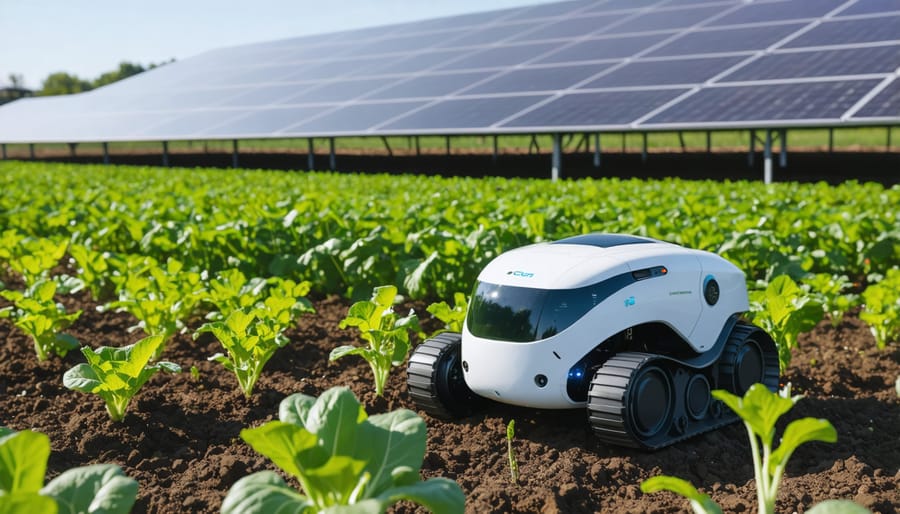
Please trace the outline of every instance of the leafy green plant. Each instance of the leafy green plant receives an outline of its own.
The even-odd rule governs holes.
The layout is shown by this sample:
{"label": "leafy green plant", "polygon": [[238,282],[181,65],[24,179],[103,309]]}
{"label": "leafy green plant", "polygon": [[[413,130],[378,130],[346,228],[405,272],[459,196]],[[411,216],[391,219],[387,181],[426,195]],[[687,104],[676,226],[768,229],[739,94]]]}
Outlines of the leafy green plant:
{"label": "leafy green plant", "polygon": [[444,329],[436,332],[432,336],[445,331],[457,333],[461,333],[468,307],[468,301],[466,295],[457,291],[454,295],[454,306],[450,307],[445,301],[430,304],[426,310],[445,324]]}
{"label": "leafy green plant", "polygon": [[113,284],[110,278],[112,268],[110,263],[114,261],[119,262],[119,257],[109,252],[96,251],[86,246],[78,244],[70,244],[68,251],[71,257],[71,262],[78,266],[78,276],[96,301],[107,299],[113,292]]}
{"label": "leafy green plant", "polygon": [[507,441],[508,459],[511,475],[511,480],[514,485],[518,482],[519,474],[518,465],[515,451],[513,445],[513,441],[515,434],[515,421],[511,419],[507,426],[506,433]]}
{"label": "leafy green plant", "polygon": [[28,285],[34,284],[40,280],[48,279],[52,268],[58,264],[65,253],[68,245],[67,241],[55,242],[46,238],[26,238],[18,242],[17,246],[10,252],[7,260],[10,268],[22,275],[24,282]]}
{"label": "leafy green plant", "polygon": [[811,288],[811,292],[817,302],[821,304],[824,310],[829,316],[833,327],[837,327],[841,322],[846,312],[857,305],[859,301],[859,295],[850,293],[843,293],[853,285],[846,275],[832,275],[828,273],[818,273],[803,280],[803,283]]}
{"label": "leafy green plant", "polygon": [[182,262],[169,258],[164,267],[151,260],[144,260],[144,270],[134,270],[134,261],[125,264],[126,272],[121,283],[119,300],[105,304],[104,309],[112,308],[132,314],[139,322],[133,329],[141,328],[147,335],[163,335],[163,341],[153,359],[159,358],[164,350],[166,342],[177,332],[185,330],[185,322],[195,311],[198,303],[202,300],[204,287],[199,273],[185,269]]}
{"label": "leafy green plant", "polygon": [[[808,417],[792,421],[784,430],[779,446],[773,450],[776,425],[779,418],[790,410],[803,396],[791,396],[789,384],[777,393],[770,392],[763,384],[753,384],[742,398],[723,390],[713,390],[712,395],[723,402],[743,420],[749,437],[755,477],[759,510],[759,514],[774,514],[778,490],[789,458],[800,445],[812,441],[837,442],[837,432],[828,420]],[[689,498],[695,513],[721,513],[721,509],[707,496],[698,492],[690,483],[674,477],[656,476],[642,483],[641,488],[645,493],[668,490]]]}
{"label": "leafy green plant", "polygon": [[384,414],[369,416],[349,389],[338,387],[324,392],[318,399],[302,394],[294,394],[281,401],[278,420],[241,431],[241,437],[256,451],[272,460],[279,468],[300,482],[302,493],[290,488],[279,475],[271,471],[258,472],[240,479],[230,489],[220,510],[224,514],[259,514],[275,512],[318,513],[379,513],[398,501],[407,500],[420,504],[434,512],[444,514],[463,513],[464,495],[457,483],[445,478],[431,478],[423,482],[419,474],[426,447],[426,429],[424,421],[412,411],[401,409]]}
{"label": "leafy green plant", "polygon": [[0,293],[4,297],[14,303],[14,307],[0,308],[0,318],[11,317],[18,328],[33,339],[36,353],[39,361],[45,361],[52,353],[64,357],[68,352],[78,346],[77,340],[72,336],[62,332],[81,316],[82,311],[68,313],[63,305],[55,302],[54,297],[58,285],[52,280],[42,279],[29,286],[24,292],[7,290]]}
{"label": "leafy green plant", "polygon": [[788,275],[779,275],[772,280],[765,290],[754,291],[750,292],[750,312],[748,317],[772,336],[778,347],[780,369],[783,373],[791,361],[791,350],[797,346],[799,334],[809,331],[824,317],[821,305],[816,302],[806,293]]}
{"label": "leafy green plant", "polygon": [[235,267],[219,272],[216,277],[208,281],[203,300],[216,308],[206,318],[213,320],[221,320],[226,318],[231,312],[253,306],[260,299],[269,283],[266,280],[258,277],[248,280],[244,273]]}
{"label": "leafy green plant", "polygon": [[152,357],[163,343],[163,335],[147,337],[131,345],[119,348],[102,347],[92,350],[88,347],[82,347],[81,351],[88,363],[81,363],[65,372],[63,382],[66,388],[99,395],[106,402],[106,409],[113,421],[121,421],[124,417],[130,400],[150,377],[160,371],[177,373],[182,369],[176,364],[164,361],[149,364]]}
{"label": "leafy green plant", "polygon": [[860,318],[868,324],[879,349],[884,349],[889,342],[900,340],[900,269],[890,269],[882,281],[867,287],[862,294],[864,307],[860,314]]}
{"label": "leafy green plant", "polygon": [[27,430],[17,432],[0,426],[0,512],[7,514],[73,514],[80,513],[103,514],[128,514],[135,502],[138,490],[138,483],[125,475],[118,466],[110,464],[100,464],[68,469],[45,485],[43,483],[51,448],[49,438],[44,434]]}
{"label": "leafy green plant", "polygon": [[382,396],[392,366],[402,364],[410,348],[409,332],[419,332],[418,319],[413,311],[401,318],[392,309],[397,293],[396,286],[383,286],[374,288],[371,300],[356,302],[349,308],[347,316],[339,323],[340,328],[355,327],[360,331],[361,338],[369,344],[364,347],[346,345],[333,349],[330,354],[330,361],[334,361],[348,355],[359,355],[368,362],[373,372],[377,396]]}

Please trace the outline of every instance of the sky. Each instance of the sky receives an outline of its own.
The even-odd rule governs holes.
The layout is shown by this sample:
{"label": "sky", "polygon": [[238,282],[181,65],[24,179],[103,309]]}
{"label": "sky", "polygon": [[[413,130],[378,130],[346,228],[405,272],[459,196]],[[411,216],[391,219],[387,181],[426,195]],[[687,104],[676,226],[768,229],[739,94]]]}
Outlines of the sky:
{"label": "sky", "polygon": [[173,59],[181,60],[214,48],[450,15],[540,3],[546,0],[178,0],[0,0],[0,85],[9,85],[9,74],[23,75],[25,88],[39,89],[43,80],[52,73],[62,71],[90,80],[105,72],[117,69],[120,62],[127,61],[145,66]]}

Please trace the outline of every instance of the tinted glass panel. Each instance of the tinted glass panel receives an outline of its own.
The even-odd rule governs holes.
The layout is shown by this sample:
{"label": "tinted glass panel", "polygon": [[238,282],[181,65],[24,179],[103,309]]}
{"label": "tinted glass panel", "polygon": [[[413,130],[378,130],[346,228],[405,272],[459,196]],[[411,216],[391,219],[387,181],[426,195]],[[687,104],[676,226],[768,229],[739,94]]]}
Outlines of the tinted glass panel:
{"label": "tinted glass panel", "polygon": [[503,125],[510,127],[583,127],[619,125],[629,124],[686,91],[686,89],[635,91],[620,91],[593,93],[575,93],[564,95]]}
{"label": "tinted glass panel", "polygon": [[585,80],[602,71],[609,68],[610,64],[595,64],[591,65],[562,66],[543,68],[524,68],[511,71],[465,91],[466,94],[542,91],[565,89]]}
{"label": "tinted glass panel", "polygon": [[867,14],[896,11],[900,11],[900,0],[858,0],[857,2],[839,13],[840,16],[848,15]]}
{"label": "tinted glass panel", "polygon": [[434,74],[424,75],[393,84],[366,97],[372,99],[404,98],[427,97],[444,96],[495,74],[497,72],[485,71],[483,72],[471,72],[447,74]]}
{"label": "tinted glass panel", "polygon": [[442,65],[439,69],[493,68],[521,64],[534,59],[544,53],[559,46],[559,43],[534,43],[511,46],[494,47],[474,52],[450,63]]}
{"label": "tinted glass panel", "polygon": [[661,85],[666,84],[692,84],[705,82],[745,59],[743,56],[732,56],[695,59],[676,59],[664,61],[637,61],[626,65],[582,86],[585,89],[593,88]]}
{"label": "tinted glass panel", "polygon": [[805,19],[817,17],[824,15],[846,2],[842,0],[789,0],[774,2],[757,2],[749,3],[738,9],[709,23],[712,25],[723,25],[738,24],[795,19]]}
{"label": "tinted glass panel", "polygon": [[579,42],[575,44],[563,47],[542,58],[536,62],[543,63],[578,62],[630,57],[671,36],[671,34],[652,34],[654,35],[625,36],[614,38],[590,39]]}
{"label": "tinted glass panel", "polygon": [[746,65],[724,77],[721,81],[734,81],[826,76],[853,75],[872,73],[890,73],[900,67],[900,45],[879,47],[857,48],[825,51],[780,53],[767,55]]}
{"label": "tinted glass panel", "polygon": [[477,128],[488,127],[542,100],[546,96],[516,96],[510,97],[446,100],[413,113],[383,127],[385,129],[414,129],[418,130],[456,128]]}
{"label": "tinted glass panel", "polygon": [[680,9],[652,11],[609,29],[604,32],[609,33],[618,33],[662,30],[691,27],[722,11],[727,7],[721,6],[699,6]]}
{"label": "tinted glass panel", "polygon": [[758,26],[743,28],[736,28],[689,32],[645,55],[649,56],[671,56],[757,50],[765,49],[805,26],[805,24],[788,24],[786,25]]}
{"label": "tinted glass panel", "polygon": [[880,117],[888,117],[897,118],[900,114],[900,80],[896,79],[863,106],[852,118]]}
{"label": "tinted glass panel", "polygon": [[296,107],[292,108],[266,109],[256,111],[244,116],[214,127],[204,133],[210,135],[223,135],[223,136],[244,134],[248,135],[272,133],[300,123],[311,117],[323,111],[328,107]]}
{"label": "tinted glass panel", "polygon": [[554,23],[541,25],[538,29],[530,31],[512,39],[522,41],[529,40],[552,39],[571,39],[584,36],[602,30],[611,23],[620,17],[612,15],[593,15],[581,16],[576,18],[565,19]]}
{"label": "tinted glass panel", "polygon": [[285,132],[292,133],[325,132],[361,132],[421,105],[423,102],[401,102],[397,103],[369,104],[357,104],[344,107],[303,124],[288,128]]}
{"label": "tinted glass panel", "polygon": [[893,41],[900,38],[900,15],[895,15],[874,18],[847,20],[826,21],[783,46],[787,48],[794,48],[808,46],[818,46],[885,41]]}

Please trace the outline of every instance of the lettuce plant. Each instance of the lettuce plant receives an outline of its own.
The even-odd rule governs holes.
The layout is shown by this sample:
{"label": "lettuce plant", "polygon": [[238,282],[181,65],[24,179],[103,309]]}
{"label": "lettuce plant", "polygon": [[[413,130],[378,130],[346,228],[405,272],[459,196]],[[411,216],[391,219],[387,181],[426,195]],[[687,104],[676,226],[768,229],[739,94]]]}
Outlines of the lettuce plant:
{"label": "lettuce plant", "polygon": [[70,469],[62,473],[45,485],[43,483],[50,451],[50,441],[46,435],[28,430],[18,432],[0,426],[0,512],[7,514],[75,514],[79,513],[102,514],[128,514],[135,502],[138,490],[138,483],[125,475],[118,466],[110,464],[97,464]]}
{"label": "lettuce plant", "polygon": [[8,264],[10,268],[22,275],[24,282],[28,285],[34,284],[38,281],[49,278],[51,269],[57,265],[65,253],[68,245],[67,241],[56,242],[45,238],[25,238],[20,241],[13,251],[9,251]]}
{"label": "lettuce plant", "polygon": [[900,341],[900,269],[890,269],[883,280],[873,285],[868,286],[862,293],[864,308],[860,314],[860,318],[868,324],[879,349],[884,349],[890,341]]}
{"label": "lettuce plant", "polygon": [[382,396],[392,366],[402,364],[410,348],[409,332],[419,332],[417,315],[412,311],[405,317],[400,318],[392,309],[397,293],[396,286],[383,286],[374,288],[371,300],[356,302],[350,308],[347,315],[339,324],[340,328],[355,327],[359,329],[361,338],[369,344],[364,347],[346,345],[333,349],[330,354],[330,361],[334,361],[348,355],[359,355],[368,362],[373,372],[377,396]]}
{"label": "lettuce plant", "polygon": [[450,307],[445,301],[430,304],[426,310],[445,324],[445,328],[432,335],[436,335],[441,332],[448,332],[461,333],[468,307],[468,301],[466,295],[457,291],[454,295],[454,306]]}
{"label": "lettuce plant", "polygon": [[65,372],[63,382],[67,388],[87,393],[97,394],[105,401],[107,411],[113,421],[122,421],[131,399],[151,376],[160,371],[176,373],[182,371],[179,365],[164,361],[149,365],[151,358],[163,343],[163,336],[157,335],[147,337],[131,345],[119,348],[101,347],[94,350],[83,346],[81,350],[88,363],[81,363]]}
{"label": "lettuce plant", "polygon": [[[802,396],[791,396],[789,384],[776,394],[761,384],[753,384],[742,398],[723,390],[713,390],[712,395],[723,402],[743,420],[748,433],[753,461],[759,509],[759,514],[774,514],[777,494],[788,460],[796,449],[804,443],[817,441],[834,443],[837,439],[837,432],[828,420],[808,417],[792,421],[784,430],[779,446],[773,449],[776,425],[779,418],[790,410]],[[688,498],[695,513],[720,514],[722,510],[708,496],[700,493],[689,483],[681,479],[667,476],[656,476],[642,483],[640,488],[646,493],[668,490]]]}
{"label": "lettuce plant", "polygon": [[782,372],[788,367],[791,359],[791,350],[796,347],[799,334],[809,331],[822,319],[824,314],[821,305],[816,302],[806,293],[787,275],[779,275],[770,282],[765,290],[750,292],[750,319],[769,333],[777,344],[780,368]]}
{"label": "lettuce plant", "polygon": [[72,336],[62,332],[81,316],[82,311],[68,313],[63,305],[53,301],[58,287],[54,281],[42,278],[23,291],[1,291],[0,295],[14,303],[14,307],[0,308],[0,317],[11,317],[18,328],[33,339],[36,353],[39,361],[45,361],[52,353],[64,357],[68,352],[78,346],[77,340]]}
{"label": "lettuce plant", "polygon": [[832,275],[828,273],[819,273],[803,280],[804,284],[809,287],[816,301],[822,305],[824,310],[829,316],[833,327],[837,327],[841,322],[846,312],[857,305],[859,301],[859,295],[850,293],[843,293],[853,285],[846,275]]}
{"label": "lettuce plant", "polygon": [[77,244],[71,244],[68,250],[71,257],[70,262],[77,266],[79,278],[95,300],[99,301],[108,298],[112,293],[113,284],[109,278],[112,272],[110,262],[118,262],[120,258],[108,252],[102,252],[93,250],[89,247]]}
{"label": "lettuce plant", "polygon": [[426,427],[424,421],[412,411],[401,409],[384,414],[369,416],[349,389],[338,387],[324,392],[318,399],[302,394],[291,395],[281,402],[278,421],[271,421],[257,428],[241,430],[241,437],[256,451],[272,460],[281,470],[300,481],[302,492],[289,487],[278,473],[271,471],[256,472],[239,480],[230,488],[221,508],[222,514],[261,514],[274,512],[367,514],[384,512],[387,507],[402,500],[415,502],[437,513],[446,514],[463,513],[465,497],[457,483],[445,478],[431,478],[423,482],[419,474],[426,447]]}

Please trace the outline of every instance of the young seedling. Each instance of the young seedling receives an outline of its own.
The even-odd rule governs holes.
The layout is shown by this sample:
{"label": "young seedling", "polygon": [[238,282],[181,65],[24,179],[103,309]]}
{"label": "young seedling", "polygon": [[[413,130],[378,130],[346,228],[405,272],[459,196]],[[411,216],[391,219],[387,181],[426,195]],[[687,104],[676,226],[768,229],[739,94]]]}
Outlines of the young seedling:
{"label": "young seedling", "polygon": [[127,407],[131,399],[151,376],[160,371],[176,373],[182,371],[179,365],[164,361],[149,365],[151,358],[163,343],[163,336],[158,335],[147,337],[131,345],[119,348],[101,347],[94,350],[83,346],[81,350],[88,363],[81,363],[65,372],[63,379],[65,387],[82,392],[98,394],[105,402],[107,411],[113,421],[120,421],[124,418]]}
{"label": "young seedling", "polygon": [[860,318],[868,324],[879,349],[884,349],[890,341],[900,341],[900,269],[890,269],[883,280],[873,285],[868,286],[862,294],[864,308],[860,314]]}
{"label": "young seedling", "polygon": [[510,420],[506,431],[508,451],[508,458],[511,475],[511,480],[514,485],[518,482],[519,474],[518,466],[515,451],[513,445],[513,441],[515,433],[515,420]]}
{"label": "young seedling", "polygon": [[64,306],[54,301],[57,285],[53,280],[42,279],[30,286],[25,292],[15,291],[1,291],[0,295],[13,302],[15,307],[0,308],[0,318],[11,317],[19,329],[32,338],[37,356],[39,361],[45,361],[53,353],[63,358],[70,350],[78,347],[78,341],[72,336],[62,332],[81,316],[82,311],[67,313]]}
{"label": "young seedling", "polygon": [[423,482],[419,474],[426,447],[426,427],[424,421],[412,411],[402,409],[370,417],[348,388],[331,388],[317,399],[301,394],[290,395],[280,403],[279,420],[269,422],[257,428],[241,430],[241,436],[254,450],[270,459],[282,470],[299,481],[302,493],[288,486],[280,475],[272,471],[261,471],[238,480],[230,489],[221,508],[222,514],[260,514],[278,512],[380,513],[398,501],[407,500],[421,505],[435,513],[457,514],[463,512],[465,498],[459,485],[447,478],[431,478]]}
{"label": "young seedling", "polygon": [[446,332],[461,333],[468,307],[468,302],[465,293],[456,292],[454,295],[454,306],[450,307],[445,301],[430,304],[426,310],[445,324],[444,329],[435,332],[432,337],[442,332]]}
{"label": "young seedling", "polygon": [[[756,482],[759,514],[774,514],[778,490],[789,458],[800,445],[812,441],[837,442],[837,432],[828,420],[808,417],[793,421],[785,429],[779,446],[773,450],[776,425],[779,418],[790,410],[802,396],[790,396],[790,384],[775,394],[761,384],[753,384],[742,398],[723,390],[713,390],[712,395],[723,402],[743,419],[749,438]],[[708,496],[701,494],[688,482],[674,477],[656,476],[642,483],[641,488],[645,493],[668,490],[689,498],[695,513],[720,514],[722,510]]]}
{"label": "young seedling", "polygon": [[257,309],[251,310],[246,308],[231,313],[225,321],[207,323],[201,326],[194,334],[195,340],[201,333],[212,332],[227,352],[226,354],[218,353],[208,359],[221,363],[228,370],[234,373],[246,398],[250,398],[254,386],[260,376],[262,369],[278,349],[283,347],[290,342],[282,333],[283,328],[274,318],[266,317],[264,312]]}
{"label": "young seedling", "polygon": [[771,335],[778,347],[780,369],[783,373],[791,362],[791,349],[796,348],[799,334],[811,330],[824,317],[821,305],[817,303],[806,293],[787,275],[781,275],[774,278],[765,290],[750,292],[750,310],[749,317]]}
{"label": "young seedling", "polygon": [[826,273],[819,273],[802,281],[811,289],[816,301],[822,305],[824,310],[829,316],[833,327],[839,326],[846,312],[858,304],[859,298],[857,294],[844,293],[852,284],[846,275],[833,275]]}
{"label": "young seedling", "polygon": [[78,267],[78,275],[83,284],[90,292],[95,301],[106,300],[112,293],[113,285],[109,278],[111,272],[110,263],[121,259],[109,252],[100,252],[79,244],[71,244],[68,251],[71,256],[70,261]]}
{"label": "young seedling", "polygon": [[419,332],[418,319],[413,310],[405,317],[400,318],[392,309],[397,293],[397,288],[393,286],[382,286],[374,289],[372,299],[355,303],[350,307],[348,314],[339,324],[340,328],[355,327],[359,329],[361,338],[369,344],[365,348],[348,345],[335,348],[330,354],[330,361],[335,361],[347,355],[360,355],[369,363],[374,375],[376,394],[382,396],[392,366],[402,364],[410,348],[409,332]]}
{"label": "young seedling", "polygon": [[20,240],[14,251],[10,252],[8,259],[9,267],[21,275],[26,285],[30,286],[41,280],[49,279],[51,268],[57,265],[65,253],[68,245],[68,241],[54,242],[49,239],[41,238],[35,239],[25,238]]}
{"label": "young seedling", "polygon": [[17,432],[0,426],[0,508],[0,512],[12,514],[21,513],[85,513],[128,514],[135,502],[138,490],[138,483],[125,475],[118,466],[110,464],[98,464],[70,469],[59,475],[44,486],[43,482],[50,452],[50,441],[46,435],[28,430]]}

